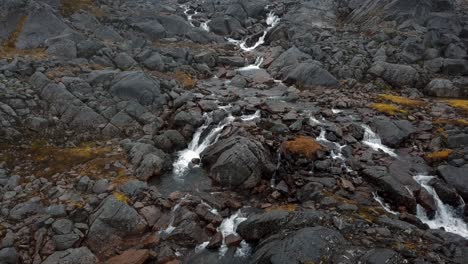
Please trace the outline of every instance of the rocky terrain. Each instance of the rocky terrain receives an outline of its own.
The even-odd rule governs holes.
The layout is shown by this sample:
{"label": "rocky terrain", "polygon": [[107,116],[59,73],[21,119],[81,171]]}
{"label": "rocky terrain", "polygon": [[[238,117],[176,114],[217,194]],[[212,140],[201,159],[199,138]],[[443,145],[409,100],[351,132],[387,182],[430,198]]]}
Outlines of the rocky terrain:
{"label": "rocky terrain", "polygon": [[468,263],[468,111],[468,2],[460,0],[138,0],[0,0],[0,263],[69,264],[108,263],[140,264],[147,263],[419,263]]}

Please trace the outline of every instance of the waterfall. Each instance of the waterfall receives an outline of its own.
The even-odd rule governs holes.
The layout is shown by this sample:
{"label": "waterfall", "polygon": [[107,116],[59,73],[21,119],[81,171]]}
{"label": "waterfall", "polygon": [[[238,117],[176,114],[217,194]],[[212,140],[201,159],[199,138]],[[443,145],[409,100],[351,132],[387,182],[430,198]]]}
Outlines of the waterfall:
{"label": "waterfall", "polygon": [[360,125],[363,127],[365,131],[364,136],[362,143],[368,146],[374,150],[377,151],[381,150],[382,151],[393,157],[397,157],[397,155],[394,151],[394,150],[382,144],[380,137],[375,133],[372,131],[370,127],[364,124]]}
{"label": "waterfall", "polygon": [[[176,178],[183,180],[183,178],[190,169],[190,165],[193,159],[200,159],[200,154],[207,148],[211,145],[215,144],[218,140],[220,134],[224,128],[235,120],[235,119],[230,113],[225,119],[220,122],[214,127],[212,127],[212,120],[209,114],[205,113],[204,116],[205,120],[205,124],[198,128],[195,133],[191,142],[189,143],[188,148],[183,150],[178,153],[178,159],[174,162],[173,167],[173,172]],[[260,110],[257,110],[254,114],[248,115],[241,115],[240,120],[245,122],[250,121],[257,120],[260,116]],[[201,136],[207,129],[211,129],[210,130],[206,137],[200,140]],[[226,111],[227,111],[227,108],[220,108]]]}
{"label": "waterfall", "polygon": [[266,19],[266,23],[268,27],[264,31],[260,37],[254,45],[250,47],[247,46],[246,41],[242,41],[233,39],[231,38],[227,38],[228,42],[232,43],[239,46],[242,50],[247,51],[252,51],[254,50],[261,45],[265,43],[265,38],[268,32],[279,24],[280,20],[281,19],[277,16],[271,11],[272,12],[269,12]]}
{"label": "waterfall", "polygon": [[[340,161],[343,168],[344,168],[349,172],[353,171],[346,165],[346,158],[345,158],[342,153],[342,149],[347,146],[345,145],[340,145],[339,143],[330,141],[325,137],[326,133],[326,130],[322,127],[321,126],[321,131],[319,135],[320,136],[316,138],[317,141],[322,143],[328,146],[331,150],[331,151],[330,155],[332,159]],[[323,123],[315,119],[315,120],[310,119],[311,122],[317,124],[323,124]]]}
{"label": "waterfall", "polygon": [[443,203],[440,199],[433,187],[429,185],[430,180],[436,177],[430,176],[419,175],[414,177],[414,178],[433,198],[435,202],[436,210],[434,218],[432,219],[429,218],[426,211],[423,207],[418,204],[417,207],[417,217],[423,222],[428,225],[431,229],[435,229],[444,228],[448,232],[454,233],[462,236],[468,239],[468,225],[464,221],[460,215],[459,211],[463,211],[464,203],[459,209],[451,207],[451,206]]}
{"label": "waterfall", "polygon": [[226,126],[232,122],[235,119],[230,115],[220,122],[216,127],[212,128],[206,137],[201,141],[200,140],[201,135],[206,129],[210,128],[212,121],[210,116],[206,113],[204,114],[205,120],[205,124],[198,128],[194,135],[193,140],[189,143],[188,148],[179,152],[178,158],[173,165],[173,172],[176,177],[182,177],[186,174],[193,159],[200,159],[200,154],[208,147],[213,144],[217,142],[219,134],[224,128]]}
{"label": "waterfall", "polygon": [[257,57],[255,62],[254,64],[248,65],[238,69],[237,71],[242,71],[259,70],[260,68],[260,67],[264,60],[263,57]]}
{"label": "waterfall", "polygon": [[376,193],[378,192],[373,192],[373,197],[375,201],[377,201],[386,212],[396,215],[398,215],[398,212],[392,211],[389,205],[390,204],[385,203],[385,202],[382,197],[381,197]]}
{"label": "waterfall", "polygon": [[[236,230],[239,224],[248,219],[242,215],[239,209],[237,212],[229,217],[224,219],[220,225],[217,230],[222,234],[223,238],[222,244],[219,251],[220,256],[224,256],[227,252],[228,248],[225,242],[225,238],[229,235],[234,234],[232,235],[237,235]],[[250,248],[249,244],[242,240],[240,247],[236,251],[236,256],[240,257],[248,255],[250,252]]]}

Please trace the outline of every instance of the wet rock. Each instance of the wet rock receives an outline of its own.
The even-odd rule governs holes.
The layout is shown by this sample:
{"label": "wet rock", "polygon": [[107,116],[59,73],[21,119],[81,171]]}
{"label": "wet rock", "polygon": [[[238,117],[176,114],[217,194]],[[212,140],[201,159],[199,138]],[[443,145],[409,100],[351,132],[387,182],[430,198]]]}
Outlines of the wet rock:
{"label": "wet rock", "polygon": [[384,116],[378,116],[372,119],[371,126],[375,128],[377,133],[381,138],[383,144],[393,147],[397,147],[410,135],[416,131],[415,127],[409,121],[405,120],[396,120],[394,121]]}
{"label": "wet rock", "polygon": [[417,82],[419,78],[418,72],[412,67],[407,65],[393,64],[379,61],[374,64],[369,70],[370,73],[378,77],[380,77],[391,84],[399,86],[403,86],[407,85],[410,86],[414,86]]}
{"label": "wet rock", "polygon": [[249,241],[254,241],[262,239],[281,231],[290,230],[306,227],[310,227],[318,225],[326,218],[326,215],[319,211],[309,210],[302,212],[289,212],[280,210],[277,210],[251,216],[250,216],[238,226],[237,231],[243,238]]}
{"label": "wet rock", "polygon": [[203,117],[201,113],[197,111],[182,111],[178,113],[175,115],[174,120],[175,126],[182,127],[187,124],[194,126],[192,127],[196,127],[200,126],[203,122]]}
{"label": "wet rock", "polygon": [[217,232],[210,240],[207,246],[208,249],[214,249],[218,248],[222,245],[223,239],[223,237],[221,233],[219,232]]}
{"label": "wet rock", "polygon": [[153,79],[142,72],[123,72],[114,77],[114,83],[110,89],[110,93],[124,100],[134,100],[138,101],[141,105],[151,105],[162,106],[166,101],[165,97],[161,93],[159,82]]}
{"label": "wet rock", "polygon": [[245,65],[245,59],[239,56],[219,56],[218,58],[218,62],[223,65],[227,65],[237,67],[241,67]]}
{"label": "wet rock", "polygon": [[104,263],[109,264],[143,264],[150,256],[149,250],[145,249],[136,250],[134,249],[130,249],[125,251],[119,255],[111,258]]}
{"label": "wet rock", "polygon": [[345,240],[339,232],[322,226],[317,226],[300,229],[297,231],[284,236],[271,237],[263,243],[260,243],[253,255],[253,263],[295,263],[320,262],[321,260],[330,258],[335,252],[339,251],[341,245],[345,243]]}
{"label": "wet rock", "polygon": [[100,255],[106,255],[113,251],[115,247],[121,243],[123,239],[129,236],[141,234],[146,229],[146,221],[140,216],[136,210],[124,202],[120,201],[113,195],[111,195],[103,201],[96,211],[89,217],[90,229],[86,241],[86,245],[96,253]]}
{"label": "wet rock", "polygon": [[274,166],[271,161],[270,154],[259,142],[250,138],[241,136],[233,136],[228,138],[220,140],[215,144],[204,151],[201,155],[205,165],[210,168],[210,174],[213,179],[223,187],[234,188],[251,188],[257,185],[262,175],[272,173]]}
{"label": "wet rock", "polygon": [[451,186],[455,188],[465,201],[468,200],[468,168],[464,167],[459,168],[449,165],[444,166],[437,167],[437,173]]}
{"label": "wet rock", "polygon": [[75,264],[92,264],[97,263],[97,259],[91,251],[86,247],[82,247],[78,248],[69,249],[64,251],[58,251],[47,257],[42,264],[60,264],[64,263]]}
{"label": "wet rock", "polygon": [[228,16],[219,16],[210,20],[208,24],[209,27],[212,32],[219,35],[226,36],[234,34],[238,34],[244,32],[244,29],[238,20],[232,17]]}

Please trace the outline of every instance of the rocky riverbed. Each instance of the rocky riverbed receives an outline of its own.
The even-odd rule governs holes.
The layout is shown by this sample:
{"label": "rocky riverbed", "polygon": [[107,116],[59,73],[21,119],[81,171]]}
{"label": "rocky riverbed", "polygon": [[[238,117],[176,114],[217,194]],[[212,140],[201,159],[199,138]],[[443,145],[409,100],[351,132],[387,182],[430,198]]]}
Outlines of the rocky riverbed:
{"label": "rocky riverbed", "polygon": [[1,0],[0,17],[0,263],[69,264],[108,263],[140,264],[150,263],[467,263],[468,259],[468,105],[468,4],[461,0],[276,0],[268,1],[220,0]]}

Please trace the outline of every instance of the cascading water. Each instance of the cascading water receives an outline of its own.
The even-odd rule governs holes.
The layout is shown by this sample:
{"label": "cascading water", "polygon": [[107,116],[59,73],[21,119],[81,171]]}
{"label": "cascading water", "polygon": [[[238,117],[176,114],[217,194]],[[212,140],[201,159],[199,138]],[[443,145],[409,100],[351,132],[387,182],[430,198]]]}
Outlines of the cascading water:
{"label": "cascading water", "polygon": [[418,204],[417,207],[417,216],[420,220],[426,224],[432,229],[444,228],[448,232],[454,233],[462,236],[468,239],[468,226],[460,216],[462,211],[464,207],[464,203],[458,208],[454,208],[449,205],[443,203],[436,192],[433,187],[429,185],[430,180],[436,177],[430,176],[419,175],[414,177],[414,178],[433,198],[435,202],[436,210],[434,218],[432,219],[429,218],[426,211],[423,207]]}
{"label": "cascading water", "polygon": [[268,25],[267,29],[264,30],[263,34],[262,34],[254,45],[250,47],[247,46],[246,41],[241,41],[230,38],[227,39],[228,41],[229,42],[239,46],[242,50],[247,51],[252,51],[254,50],[261,45],[265,43],[265,38],[268,32],[279,24],[280,20],[281,19],[277,16],[276,16],[272,11],[268,13],[266,20],[266,24]]}
{"label": "cascading water", "polygon": [[[228,248],[226,244],[225,239],[230,234],[237,235],[236,230],[239,224],[248,219],[242,216],[240,210],[234,214],[229,217],[224,219],[220,225],[217,230],[222,234],[223,238],[222,244],[219,250],[220,256],[224,256],[227,252]],[[238,247],[236,251],[235,256],[240,257],[247,256],[250,252],[250,248],[249,244],[244,241],[242,241],[239,248]]]}
{"label": "cascading water", "polygon": [[397,155],[394,151],[394,150],[382,144],[380,137],[375,133],[374,133],[368,125],[362,124],[361,126],[365,129],[364,136],[362,143],[368,146],[374,150],[377,151],[381,150],[382,151],[393,157],[397,157]]}
{"label": "cascading water", "polygon": [[[349,172],[353,171],[345,164],[346,160],[342,153],[342,149],[347,146],[345,145],[340,145],[339,143],[330,141],[326,138],[326,130],[322,127],[321,126],[321,131],[319,135],[320,136],[315,139],[318,141],[328,146],[331,150],[330,156],[335,160],[339,160],[341,162],[341,166],[347,170]],[[324,123],[310,117],[310,121],[316,124],[322,124]]]}
{"label": "cascading water", "polygon": [[200,159],[200,155],[206,148],[215,143],[218,139],[219,133],[223,130],[225,126],[231,123],[234,119],[233,115],[229,115],[215,127],[211,130],[207,136],[200,142],[200,138],[203,132],[211,126],[212,120],[208,114],[204,114],[205,120],[205,124],[198,128],[194,135],[194,136],[187,149],[181,151],[176,161],[173,165],[173,172],[176,177],[181,178],[186,174],[193,159]]}
{"label": "cascading water", "polygon": [[396,215],[399,213],[392,210],[391,210],[390,206],[386,203],[385,202],[382,197],[381,197],[375,192],[373,192],[373,197],[375,201],[377,201],[386,212]]}
{"label": "cascading water", "polygon": [[[191,7],[185,5],[181,5],[180,7],[185,9],[184,12],[185,16],[186,15],[188,23],[191,25],[189,26],[195,27],[195,25],[193,23],[193,16],[198,14],[198,13],[195,9],[193,14],[190,14]],[[199,27],[204,30],[208,32],[210,31],[208,24],[210,21],[211,20],[206,20],[208,21],[201,22]]]}
{"label": "cascading water", "polygon": [[237,71],[244,71],[259,70],[261,65],[262,64],[264,60],[263,57],[257,57],[255,63],[250,65],[248,65],[238,69]]}
{"label": "cascading water", "polygon": [[[216,127],[212,128],[212,120],[209,114],[205,113],[204,116],[205,120],[205,124],[198,128],[194,135],[193,140],[189,143],[188,148],[179,152],[178,159],[174,162],[173,167],[173,173],[177,179],[183,180],[183,178],[189,170],[191,163],[193,159],[200,159],[200,154],[208,147],[213,144],[217,142],[220,134],[224,128],[236,119],[230,114],[219,123]],[[239,120],[246,122],[255,120],[260,117],[260,110],[257,110],[254,114],[250,115],[242,115]],[[206,129],[211,129],[207,135],[203,140],[200,140],[201,135],[205,132]],[[220,108],[226,111],[227,111],[227,108]]]}

